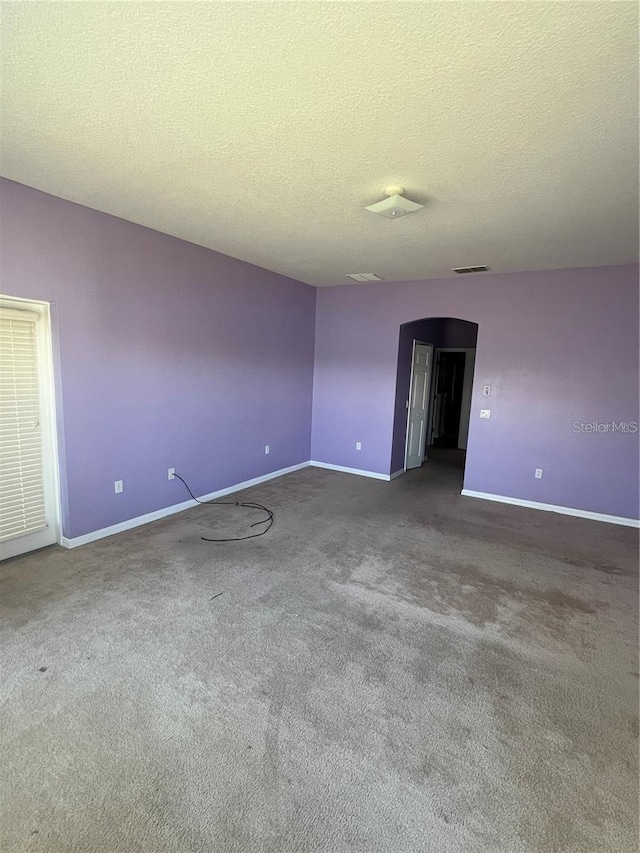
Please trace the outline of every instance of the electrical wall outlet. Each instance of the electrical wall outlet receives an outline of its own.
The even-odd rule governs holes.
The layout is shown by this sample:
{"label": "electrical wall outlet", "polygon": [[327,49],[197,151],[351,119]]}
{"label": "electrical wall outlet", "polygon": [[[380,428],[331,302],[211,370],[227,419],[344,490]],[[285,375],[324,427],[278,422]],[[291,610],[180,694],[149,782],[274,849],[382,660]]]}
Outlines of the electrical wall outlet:
{"label": "electrical wall outlet", "polygon": [[535,471],[535,478],[540,479],[543,477],[543,469],[539,468],[536,468]]}
{"label": "electrical wall outlet", "polygon": [[483,396],[489,396],[490,394],[490,387],[489,385],[485,385],[484,387],[483,385],[483,392],[482,390]]}
{"label": "electrical wall outlet", "polygon": [[360,441],[356,442],[356,449],[357,451],[361,451],[362,447],[362,445]]}
{"label": "electrical wall outlet", "polygon": [[491,411],[487,409],[481,409],[480,412],[480,418],[483,419],[489,419],[491,415]]}
{"label": "electrical wall outlet", "polygon": [[123,481],[121,480],[116,480],[114,483],[114,489],[116,494],[118,494],[123,492]]}
{"label": "electrical wall outlet", "polygon": [[268,455],[270,452],[270,445],[266,444],[264,450],[265,455]]}
{"label": "electrical wall outlet", "polygon": [[168,468],[167,476],[168,480],[173,480],[175,477],[175,468]]}

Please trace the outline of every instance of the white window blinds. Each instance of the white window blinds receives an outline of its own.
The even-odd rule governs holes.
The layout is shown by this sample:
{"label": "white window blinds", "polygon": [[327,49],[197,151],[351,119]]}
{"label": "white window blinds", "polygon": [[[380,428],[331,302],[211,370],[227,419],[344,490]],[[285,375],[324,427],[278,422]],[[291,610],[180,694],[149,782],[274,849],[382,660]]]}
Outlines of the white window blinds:
{"label": "white window blinds", "polygon": [[39,405],[37,329],[38,315],[33,312],[0,308],[0,542],[46,528],[43,480],[42,442]]}

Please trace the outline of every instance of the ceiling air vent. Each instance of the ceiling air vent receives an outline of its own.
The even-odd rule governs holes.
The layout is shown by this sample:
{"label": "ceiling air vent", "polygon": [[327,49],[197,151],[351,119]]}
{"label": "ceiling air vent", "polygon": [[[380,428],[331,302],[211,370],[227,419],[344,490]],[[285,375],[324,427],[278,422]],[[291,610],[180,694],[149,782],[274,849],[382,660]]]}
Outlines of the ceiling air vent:
{"label": "ceiling air vent", "polygon": [[462,267],[456,268],[452,268],[452,271],[458,274],[463,274],[476,273],[490,271],[490,268],[486,265],[477,265],[475,266]]}
{"label": "ceiling air vent", "polygon": [[357,274],[347,274],[346,278],[347,277],[355,281],[360,282],[367,282],[382,281],[382,278],[373,273],[359,273]]}

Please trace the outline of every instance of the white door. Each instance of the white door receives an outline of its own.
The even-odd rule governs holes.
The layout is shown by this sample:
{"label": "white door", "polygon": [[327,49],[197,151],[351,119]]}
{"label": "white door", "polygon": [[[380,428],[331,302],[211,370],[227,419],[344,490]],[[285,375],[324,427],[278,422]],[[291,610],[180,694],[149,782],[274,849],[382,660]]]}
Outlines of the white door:
{"label": "white door", "polygon": [[56,543],[59,537],[57,471],[55,452],[49,312],[46,304],[24,301],[0,299],[0,560]]}
{"label": "white door", "polygon": [[413,340],[412,368],[408,409],[407,431],[405,457],[405,469],[420,467],[423,461],[425,447],[427,418],[429,403],[429,391],[433,349],[432,345]]}

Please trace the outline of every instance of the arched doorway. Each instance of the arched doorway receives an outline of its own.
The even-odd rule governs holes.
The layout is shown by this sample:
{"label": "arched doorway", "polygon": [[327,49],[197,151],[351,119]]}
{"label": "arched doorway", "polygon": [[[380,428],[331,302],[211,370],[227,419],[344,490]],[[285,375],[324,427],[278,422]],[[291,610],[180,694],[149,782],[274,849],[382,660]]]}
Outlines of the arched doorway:
{"label": "arched doorway", "polygon": [[391,470],[396,475],[421,466],[431,458],[434,467],[438,464],[456,468],[462,475],[465,464],[478,327],[476,323],[452,317],[436,317],[421,319],[400,325]]}

